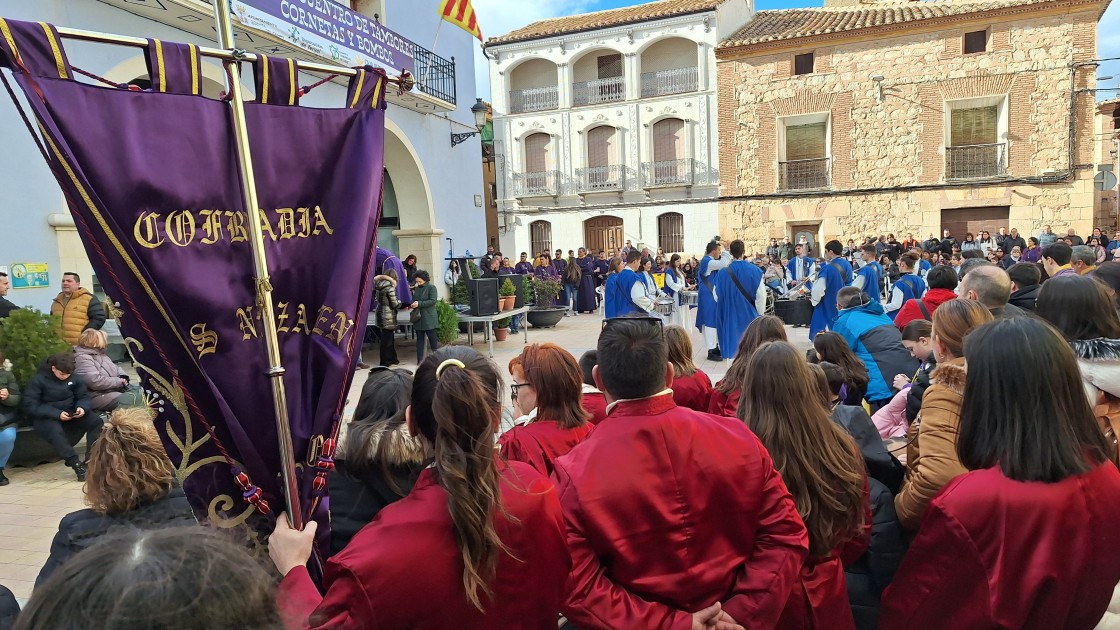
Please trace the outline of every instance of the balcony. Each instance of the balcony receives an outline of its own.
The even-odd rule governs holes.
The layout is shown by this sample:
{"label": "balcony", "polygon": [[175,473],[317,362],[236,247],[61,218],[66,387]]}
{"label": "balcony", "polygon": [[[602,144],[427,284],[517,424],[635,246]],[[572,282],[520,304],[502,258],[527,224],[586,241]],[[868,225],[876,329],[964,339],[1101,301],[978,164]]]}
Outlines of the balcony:
{"label": "balcony", "polygon": [[1006,143],[1001,143],[946,147],[946,180],[952,180],[994,178],[1006,176]]}
{"label": "balcony", "polygon": [[830,158],[818,158],[779,162],[779,190],[802,190],[825,189],[830,188]]}
{"label": "balcony", "polygon": [[591,192],[621,191],[625,185],[625,168],[621,165],[610,165],[594,167],[577,168],[576,172],[578,192],[584,193]]}
{"label": "balcony", "polygon": [[520,198],[524,197],[555,196],[559,194],[560,184],[560,171],[548,171],[513,174],[514,196]]}
{"label": "balcony", "polygon": [[692,186],[695,180],[694,160],[690,159],[647,162],[642,164],[642,175],[645,188],[673,186]]}
{"label": "balcony", "polygon": [[641,94],[643,98],[669,95],[692,92],[698,90],[698,68],[690,67],[641,74]]}
{"label": "balcony", "polygon": [[593,105],[621,101],[625,99],[625,79],[621,76],[576,83],[574,84],[573,105],[580,106]]}
{"label": "balcony", "polygon": [[559,104],[557,87],[544,87],[509,91],[510,113],[515,114],[557,109]]}
{"label": "balcony", "polygon": [[456,104],[456,85],[455,62],[444,58],[420,46],[414,44],[416,89],[425,94],[452,104]]}

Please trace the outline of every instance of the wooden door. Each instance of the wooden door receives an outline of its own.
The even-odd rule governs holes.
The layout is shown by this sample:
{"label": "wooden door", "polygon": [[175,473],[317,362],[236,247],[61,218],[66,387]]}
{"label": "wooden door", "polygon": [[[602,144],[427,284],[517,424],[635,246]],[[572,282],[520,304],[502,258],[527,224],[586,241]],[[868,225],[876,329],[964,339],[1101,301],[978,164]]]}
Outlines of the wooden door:
{"label": "wooden door", "polygon": [[596,253],[600,250],[608,252],[612,249],[618,251],[625,243],[624,237],[623,222],[621,218],[610,216],[600,216],[585,221],[585,239],[586,245],[591,251]]}
{"label": "wooden door", "polygon": [[978,241],[981,232],[988,231],[994,238],[1000,227],[1008,227],[1009,206],[994,206],[990,207],[982,207],[941,210],[941,231],[936,234],[939,239],[942,235],[944,229],[951,230],[951,234],[958,242],[962,242],[967,232],[972,232]]}

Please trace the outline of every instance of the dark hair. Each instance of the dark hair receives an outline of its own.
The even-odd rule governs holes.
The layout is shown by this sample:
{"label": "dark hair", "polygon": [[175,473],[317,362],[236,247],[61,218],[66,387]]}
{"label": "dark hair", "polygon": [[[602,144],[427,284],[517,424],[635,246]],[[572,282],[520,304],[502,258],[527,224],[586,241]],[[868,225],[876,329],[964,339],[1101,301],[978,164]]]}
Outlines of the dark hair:
{"label": "dark hair", "polygon": [[1041,280],[1041,273],[1037,265],[1033,263],[1021,262],[1013,265],[1007,270],[1008,276],[1020,289],[1039,284]]}
{"label": "dark hair", "polygon": [[[1037,318],[1021,317],[994,321],[976,329],[966,341],[964,351],[968,366],[963,398],[957,452],[962,464],[972,471],[998,465],[1005,476],[1017,481],[1053,483],[1083,473],[1108,460],[1109,448],[1084,391],[1077,362],[1069,345],[1053,328]],[[1008,370],[1009,365],[1031,365],[1029,370]]]}
{"label": "dark hair", "polygon": [[598,364],[597,350],[593,349],[587,351],[582,354],[579,360],[579,364],[582,375],[583,383],[594,387],[595,383],[593,376],[593,368]]}
{"label": "dark hair", "polygon": [[1110,261],[1099,264],[1089,275],[1113,291],[1114,297],[1114,301],[1120,306],[1120,262],[1114,261]]}
{"label": "dark hair", "polygon": [[908,268],[913,269],[917,266],[920,259],[919,256],[912,252],[908,252],[899,257],[898,263],[901,265],[905,264]]}
{"label": "dark hair", "polygon": [[872,254],[872,255],[876,254],[876,247],[873,245],[865,245],[860,248],[863,253]]}
{"label": "dark hair", "polygon": [[164,630],[187,630],[197,628],[222,628],[269,629],[283,626],[275,598],[277,581],[273,572],[221,532],[203,527],[175,527],[151,530],[120,528],[101,538],[53,572],[45,582],[37,586],[13,628],[20,630],[51,630],[57,628],[158,628]]}
{"label": "dark hair", "polygon": [[345,472],[354,478],[361,479],[377,470],[393,491],[401,496],[407,495],[407,490],[396,485],[391,469],[394,460],[400,459],[399,454],[404,454],[406,459],[423,462],[423,445],[416,439],[408,435],[405,429],[405,410],[410,403],[413,375],[405,369],[375,368],[366,379],[344,442],[340,446],[336,456],[346,462]]}
{"label": "dark hair", "polygon": [[1030,243],[1034,243],[1037,246],[1039,244],[1039,240],[1035,237],[1032,236],[1027,239],[1028,241],[1028,247]]}
{"label": "dark hair", "polygon": [[626,264],[628,265],[634,262],[642,259],[642,253],[636,250],[631,250],[626,257]]}
{"label": "dark hair", "polygon": [[501,415],[500,377],[495,365],[470,347],[448,346],[431,353],[418,367],[414,381],[411,400],[412,425],[434,448],[434,465],[440,484],[446,492],[456,542],[463,564],[463,581],[466,597],[479,611],[484,611],[480,589],[487,599],[494,597],[490,582],[494,578],[499,554],[505,552],[495,524],[496,515],[500,511],[505,514],[501,501],[499,477],[494,455],[495,422]]}
{"label": "dark hair", "polygon": [[430,283],[430,277],[429,273],[425,270],[416,270],[413,275],[413,279],[421,279],[426,283]]}
{"label": "dark hair", "polygon": [[932,335],[932,321],[923,319],[916,319],[906,324],[902,332],[902,340],[915,342],[922,338],[931,339]]}
{"label": "dark hair", "polygon": [[765,315],[756,318],[748,325],[740,339],[736,351],[735,357],[725,376],[713,388],[726,396],[739,389],[746,374],[747,365],[753,352],[764,343],[772,341],[788,341],[784,323],[780,318],[770,315]]}
{"label": "dark hair", "polygon": [[72,351],[68,352],[63,352],[50,355],[47,360],[47,366],[52,367],[65,374],[73,374],[75,367],[75,354]]}
{"label": "dark hair", "polygon": [[732,257],[736,259],[742,258],[745,252],[745,244],[742,240],[736,239],[731,242],[729,248]]}
{"label": "dark hair", "polygon": [[651,396],[664,389],[668,360],[668,350],[661,326],[650,320],[638,318],[618,318],[607,320],[598,340],[597,347],[599,374],[604,389],[615,399],[636,399]]}
{"label": "dark hair", "polygon": [[517,370],[521,372],[526,383],[536,391],[538,418],[555,422],[562,428],[568,429],[583,426],[590,415],[581,406],[582,375],[576,359],[566,350],[554,343],[528,344],[519,355],[510,360],[508,368],[511,375]]}
{"label": "dark hair", "polygon": [[70,276],[72,276],[74,281],[80,283],[81,279],[78,273],[69,271],[62,273],[63,277]]}
{"label": "dark hair", "polygon": [[837,295],[837,302],[839,307],[843,309],[867,305],[870,301],[870,297],[859,288],[848,286],[841,289]]}
{"label": "dark hair", "polygon": [[1120,319],[1112,301],[1101,283],[1089,277],[1069,275],[1052,278],[1042,285],[1035,304],[1035,314],[1051,323],[1068,341],[1098,339],[1120,339]]}
{"label": "dark hair", "polygon": [[827,331],[819,334],[813,339],[813,346],[822,361],[834,363],[841,366],[845,371],[848,385],[862,390],[870,382],[867,368],[853,352],[844,338],[838,333]]}
{"label": "dark hair", "polygon": [[847,381],[847,375],[844,369],[840,366],[831,362],[823,361],[813,365],[817,366],[822,370],[826,377],[828,386],[833,398],[839,395],[843,387]]}
{"label": "dark hair", "polygon": [[1061,267],[1070,263],[1072,256],[1072,247],[1061,241],[1056,241],[1043,248],[1042,253],[1042,257],[1051,259]]}
{"label": "dark hair", "polygon": [[824,249],[831,252],[835,255],[842,255],[843,247],[840,241],[834,239],[826,242]]}
{"label": "dark hair", "polygon": [[[975,268],[983,266],[992,266],[991,262],[979,257],[963,257],[965,258],[960,267],[959,276],[959,280],[963,280],[969,271]],[[974,250],[971,250],[965,253],[970,253]]]}
{"label": "dark hair", "polygon": [[693,348],[689,334],[683,327],[675,325],[665,326],[665,335],[668,351],[668,359],[674,366],[675,378],[692,376],[698,371],[692,357]]}
{"label": "dark hair", "polygon": [[0,278],[7,278],[8,276],[8,274],[6,272],[0,271]]}
{"label": "dark hair", "polygon": [[938,265],[928,272],[926,279],[929,288],[936,288],[952,290],[956,288],[958,284],[958,279],[956,271],[951,266],[942,265]]}
{"label": "dark hair", "polygon": [[720,242],[714,240],[709,242],[706,246],[705,251],[705,255],[711,254],[716,248],[720,246]]}

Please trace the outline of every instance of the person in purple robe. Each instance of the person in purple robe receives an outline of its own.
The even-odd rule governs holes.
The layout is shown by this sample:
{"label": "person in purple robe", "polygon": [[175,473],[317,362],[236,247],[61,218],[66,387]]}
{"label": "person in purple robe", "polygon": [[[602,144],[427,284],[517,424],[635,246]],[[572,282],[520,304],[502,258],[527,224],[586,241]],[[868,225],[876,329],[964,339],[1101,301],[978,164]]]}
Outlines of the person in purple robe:
{"label": "person in purple robe", "polygon": [[595,291],[596,283],[594,276],[596,267],[594,258],[583,248],[579,248],[578,253],[578,264],[582,273],[576,299],[576,311],[580,313],[591,313],[597,310],[598,304]]}
{"label": "person in purple robe", "polygon": [[[395,254],[384,248],[377,247],[375,251],[375,274],[384,274],[386,270],[394,270],[397,274],[397,278],[406,278],[405,271],[402,262]],[[407,282],[397,282],[397,296],[399,301],[405,304],[411,304],[413,300],[410,288]],[[376,299],[371,302],[371,311],[376,309]]]}
{"label": "person in purple robe", "polygon": [[520,260],[514,267],[515,273],[525,275],[530,275],[534,273],[533,263],[528,260],[528,254],[525,252],[521,252],[520,256]]}
{"label": "person in purple robe", "polygon": [[[556,273],[556,269],[546,252],[538,258],[538,263],[534,270],[534,277],[553,280],[559,282],[561,277]],[[540,296],[542,304],[538,305],[558,305],[558,296],[555,295],[551,296]]]}

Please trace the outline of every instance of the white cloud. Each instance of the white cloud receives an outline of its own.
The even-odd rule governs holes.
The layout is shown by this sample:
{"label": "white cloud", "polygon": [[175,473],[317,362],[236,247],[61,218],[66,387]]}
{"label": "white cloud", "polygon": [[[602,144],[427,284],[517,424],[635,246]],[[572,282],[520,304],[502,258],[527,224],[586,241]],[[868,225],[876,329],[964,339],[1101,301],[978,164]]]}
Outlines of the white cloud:
{"label": "white cloud", "polygon": [[[585,12],[594,9],[595,0],[472,0],[472,5],[475,11],[484,36],[488,38],[502,35],[536,21],[548,18]],[[480,49],[476,48],[474,58],[477,96],[489,101],[490,92],[488,60],[484,57]]]}

